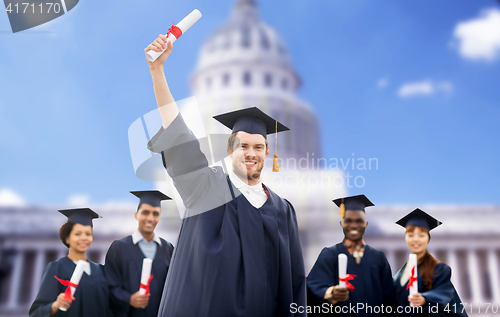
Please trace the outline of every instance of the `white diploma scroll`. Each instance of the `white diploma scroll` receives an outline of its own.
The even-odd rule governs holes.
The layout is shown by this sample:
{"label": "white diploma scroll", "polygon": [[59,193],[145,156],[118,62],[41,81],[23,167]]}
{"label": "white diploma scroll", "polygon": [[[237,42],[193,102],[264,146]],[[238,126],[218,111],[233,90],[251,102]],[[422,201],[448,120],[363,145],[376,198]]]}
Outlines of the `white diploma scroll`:
{"label": "white diploma scroll", "polygon": [[[152,260],[148,258],[144,258],[143,261],[141,277],[141,279],[140,283],[144,285],[147,285],[151,274]],[[147,290],[141,287],[139,291],[140,296],[141,295],[145,295]]]}
{"label": "white diploma scroll", "polygon": [[345,281],[341,281],[340,279],[344,279],[346,278],[347,264],[347,256],[344,254],[339,254],[338,256],[338,260],[339,280],[339,287],[344,288],[346,288],[346,283]]}
{"label": "white diploma scroll", "polygon": [[[181,35],[185,33],[191,26],[201,18],[201,13],[199,10],[195,9],[175,26],[180,29],[181,33]],[[157,52],[153,50],[151,50],[146,53],[146,57],[148,61],[153,62],[163,53],[166,49],[159,52]],[[168,34],[168,41],[173,43],[178,39],[173,33],[169,33],[171,34]]]}
{"label": "white diploma scroll", "polygon": [[[418,283],[417,279],[418,275],[417,268],[417,255],[415,254],[410,254],[409,257],[409,264],[408,262],[410,272],[409,283],[412,281],[412,283],[409,288],[409,295],[411,296],[417,293],[418,293]],[[411,307],[412,306],[414,305],[410,303]],[[413,271],[413,276],[412,274]]]}
{"label": "white diploma scroll", "polygon": [[[81,279],[82,275],[84,271],[84,267],[86,266],[86,262],[82,260],[79,260],[71,277],[70,281],[73,285],[74,284],[78,285]],[[69,286],[67,286],[71,288],[71,296],[73,296],[76,289],[75,287]],[[67,309],[60,306],[59,310],[63,311],[67,311]]]}

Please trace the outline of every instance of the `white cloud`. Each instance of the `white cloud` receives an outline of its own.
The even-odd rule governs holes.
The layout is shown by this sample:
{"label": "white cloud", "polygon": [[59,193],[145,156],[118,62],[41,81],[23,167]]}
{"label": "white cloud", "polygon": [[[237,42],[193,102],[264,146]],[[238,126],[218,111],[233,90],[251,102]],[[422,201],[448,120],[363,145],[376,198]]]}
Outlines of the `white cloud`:
{"label": "white cloud", "polygon": [[387,87],[388,83],[388,79],[386,78],[382,78],[377,81],[377,87],[381,89],[382,89],[386,87]]}
{"label": "white cloud", "polygon": [[26,205],[26,203],[22,197],[15,192],[7,188],[4,188],[0,189],[0,206],[5,207],[22,207]]}
{"label": "white cloud", "polygon": [[479,17],[474,19],[458,23],[455,28],[454,32],[454,36],[457,41],[456,45],[461,56],[467,59],[474,60],[479,60],[492,61],[500,57],[500,9],[492,8],[483,11]]}
{"label": "white cloud", "polygon": [[74,194],[68,198],[68,204],[72,206],[73,207],[87,207],[87,206],[89,202],[90,198],[88,195],[82,194]]}
{"label": "white cloud", "polygon": [[403,98],[418,96],[430,96],[440,92],[451,94],[454,88],[452,83],[447,81],[438,82],[436,83],[430,80],[423,80],[425,81],[406,83],[401,86],[398,91],[398,95]]}

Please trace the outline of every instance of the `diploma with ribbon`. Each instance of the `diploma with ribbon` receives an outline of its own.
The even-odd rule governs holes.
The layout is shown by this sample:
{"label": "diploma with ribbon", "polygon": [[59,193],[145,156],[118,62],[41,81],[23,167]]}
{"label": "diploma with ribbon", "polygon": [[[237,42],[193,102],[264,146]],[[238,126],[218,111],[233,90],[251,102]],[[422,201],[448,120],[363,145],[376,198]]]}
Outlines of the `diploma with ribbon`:
{"label": "diploma with ribbon", "polygon": [[[65,294],[64,299],[64,300],[68,300],[71,304],[72,298],[77,287],[84,271],[85,266],[88,263],[82,260],[79,260],[72,275],[70,279],[70,281],[60,279],[56,276],[54,275],[55,278],[62,284],[67,287],[64,293]],[[63,311],[67,311],[67,309],[60,306],[59,310]]]}
{"label": "diploma with ribbon", "polygon": [[[181,36],[202,16],[199,10],[195,9],[187,16],[176,25],[172,24],[168,31],[166,35],[168,42],[174,43]],[[146,57],[148,61],[153,62],[163,53],[166,49],[158,52],[151,50],[146,53]]]}
{"label": "diploma with ribbon", "polygon": [[[409,295],[411,296],[417,293],[418,293],[418,282],[417,275],[418,277],[417,268],[417,255],[415,254],[410,254],[409,257],[409,263],[408,263],[410,270],[410,274],[409,279],[406,290],[410,289],[409,290]],[[413,305],[410,301],[410,305],[413,306]]]}
{"label": "diploma with ribbon", "polygon": [[149,285],[153,277],[151,274],[152,260],[148,258],[144,258],[143,261],[141,277],[139,294],[143,295],[147,295],[150,293],[150,289]]}
{"label": "diploma with ribbon", "polygon": [[341,253],[341,254],[338,255],[338,259],[339,279],[339,287],[344,288],[348,287],[347,288],[352,291],[355,289],[353,285],[348,281],[353,280],[356,275],[347,274],[347,255]]}

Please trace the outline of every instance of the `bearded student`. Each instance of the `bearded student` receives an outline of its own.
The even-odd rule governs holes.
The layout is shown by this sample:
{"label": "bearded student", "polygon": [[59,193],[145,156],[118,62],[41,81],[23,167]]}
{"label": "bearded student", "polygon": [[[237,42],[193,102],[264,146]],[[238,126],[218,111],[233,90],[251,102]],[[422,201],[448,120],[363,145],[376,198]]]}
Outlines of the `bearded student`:
{"label": "bearded student", "polygon": [[244,109],[216,116],[217,120],[232,130],[227,146],[227,152],[232,160],[231,171],[224,172],[223,167],[209,167],[207,159],[200,149],[200,143],[186,125],[168,88],[163,65],[172,50],[172,44],[165,45],[165,37],[161,35],[144,51],[167,49],[154,63],[148,61],[158,107],[164,125],[148,144],[150,150],[162,154],[164,166],[173,180],[186,208],[159,311],[159,316],[201,317],[206,316],[292,316],[291,304],[305,305],[305,273],[295,211],[290,203],[276,194],[262,182],[260,177],[269,149],[267,143],[267,135],[289,129],[255,107]]}

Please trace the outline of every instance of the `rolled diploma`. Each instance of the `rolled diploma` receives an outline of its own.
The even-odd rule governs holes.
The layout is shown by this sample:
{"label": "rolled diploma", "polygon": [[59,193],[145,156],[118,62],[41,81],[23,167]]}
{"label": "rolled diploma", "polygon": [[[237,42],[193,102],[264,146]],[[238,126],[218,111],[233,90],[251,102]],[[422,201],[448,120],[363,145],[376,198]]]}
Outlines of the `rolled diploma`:
{"label": "rolled diploma", "polygon": [[[71,277],[70,282],[74,284],[78,285],[81,279],[82,275],[84,271],[84,267],[86,263],[85,261],[81,260],[79,260]],[[69,286],[67,287],[71,287],[71,295],[73,296],[76,289],[75,287]],[[62,307],[60,307],[59,310],[63,311],[67,311],[67,309]]]}
{"label": "rolled diploma", "polygon": [[[200,11],[196,9],[195,9],[187,16],[176,25],[182,32],[183,35],[194,23],[198,21],[198,19],[202,16]],[[153,50],[148,51],[146,54],[147,60],[151,62],[153,62],[167,49],[165,49],[160,52],[157,52]],[[171,32],[168,37],[168,41],[174,43],[177,39]]]}
{"label": "rolled diploma", "polygon": [[346,288],[346,282],[342,281],[340,281],[340,279],[344,279],[346,277],[347,265],[347,256],[344,254],[339,254],[338,256],[338,260],[339,278],[339,287],[344,288]]}
{"label": "rolled diploma", "polygon": [[[417,255],[415,254],[410,254],[409,257],[409,262],[410,274],[411,276],[411,271],[413,267],[415,267],[414,274],[415,279],[418,275],[417,268]],[[417,293],[418,293],[418,282],[416,279],[412,284],[409,289],[409,295],[411,296]],[[410,303],[411,307],[412,306],[414,305]]]}
{"label": "rolled diploma", "polygon": [[[152,260],[148,258],[144,258],[143,261],[141,277],[141,284],[147,285],[145,284],[147,284],[150,277],[152,264]],[[140,287],[139,294],[142,295],[146,294],[146,289]]]}

